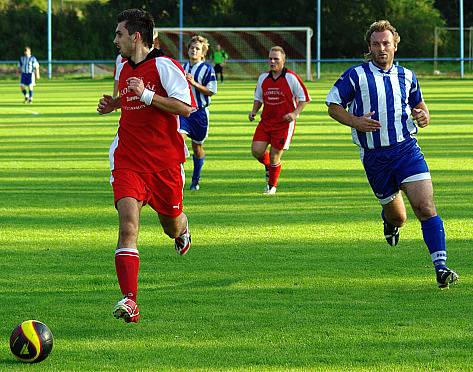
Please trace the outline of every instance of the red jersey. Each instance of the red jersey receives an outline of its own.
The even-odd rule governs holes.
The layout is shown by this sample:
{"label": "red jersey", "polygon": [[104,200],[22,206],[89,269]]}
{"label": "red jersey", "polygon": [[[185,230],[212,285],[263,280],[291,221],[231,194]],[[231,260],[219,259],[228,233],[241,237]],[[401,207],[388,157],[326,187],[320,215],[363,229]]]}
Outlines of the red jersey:
{"label": "red jersey", "polygon": [[310,102],[310,97],[306,88],[299,76],[295,73],[288,69],[284,68],[281,75],[276,79],[273,78],[271,72],[267,72],[260,75],[258,81],[255,91],[254,100],[262,102],[264,104],[261,117],[261,121],[272,126],[287,125],[289,124],[283,120],[283,116],[294,111],[299,101]]}
{"label": "red jersey", "polygon": [[118,169],[129,169],[139,172],[159,172],[181,163],[185,162],[185,146],[182,138],[178,131],[179,125],[178,115],[172,114],[161,110],[151,105],[149,106],[140,101],[140,97],[128,89],[127,79],[134,77],[140,78],[144,83],[145,87],[161,96],[175,98],[195,108],[195,102],[183,70],[177,61],[167,57],[156,57],[156,49],[148,54],[145,60],[137,64],[129,60],[119,66],[117,72],[121,105],[121,115],[117,134],[110,148],[109,158],[111,170]]}
{"label": "red jersey", "polygon": [[[118,54],[115,61],[114,70],[113,74],[115,80],[118,80],[117,69],[118,71],[120,65],[128,60],[126,57],[122,57],[121,54]],[[155,56],[162,56],[165,54],[160,50],[162,49],[156,49],[158,54],[158,55]],[[151,49],[154,50],[154,49],[155,48]],[[152,52],[155,53],[157,52]]]}

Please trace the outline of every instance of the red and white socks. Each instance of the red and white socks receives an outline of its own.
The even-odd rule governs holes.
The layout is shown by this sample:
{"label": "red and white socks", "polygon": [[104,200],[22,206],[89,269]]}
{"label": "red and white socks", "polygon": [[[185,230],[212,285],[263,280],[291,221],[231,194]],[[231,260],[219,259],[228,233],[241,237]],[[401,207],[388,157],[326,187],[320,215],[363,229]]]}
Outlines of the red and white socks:
{"label": "red and white socks", "polygon": [[276,164],[270,164],[269,169],[269,174],[268,185],[271,187],[276,187],[278,182],[279,177],[281,172],[281,163],[279,162]]}
{"label": "red and white socks", "polygon": [[138,277],[140,262],[139,253],[136,248],[116,248],[115,253],[115,264],[118,281],[122,294],[136,303],[137,292],[138,288]]}

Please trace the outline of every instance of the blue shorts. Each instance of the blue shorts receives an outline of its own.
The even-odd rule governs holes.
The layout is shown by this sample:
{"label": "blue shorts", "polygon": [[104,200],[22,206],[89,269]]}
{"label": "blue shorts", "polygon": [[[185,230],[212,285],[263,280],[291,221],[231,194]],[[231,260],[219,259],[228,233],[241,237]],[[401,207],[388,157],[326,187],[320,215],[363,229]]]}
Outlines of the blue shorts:
{"label": "blue shorts", "polygon": [[33,73],[21,73],[21,79],[20,84],[23,85],[29,86],[30,85],[34,85],[34,78]]}
{"label": "blue shorts", "polygon": [[362,148],[361,155],[361,159],[369,182],[374,193],[382,205],[387,204],[395,198],[400,189],[402,183],[431,179],[429,170],[416,139],[412,138],[404,141],[394,146],[379,149],[367,150]]}
{"label": "blue shorts", "polygon": [[208,108],[201,108],[194,112],[188,117],[179,116],[180,124],[179,132],[185,134],[193,140],[191,141],[198,144],[202,144],[208,135],[209,123],[209,119]]}

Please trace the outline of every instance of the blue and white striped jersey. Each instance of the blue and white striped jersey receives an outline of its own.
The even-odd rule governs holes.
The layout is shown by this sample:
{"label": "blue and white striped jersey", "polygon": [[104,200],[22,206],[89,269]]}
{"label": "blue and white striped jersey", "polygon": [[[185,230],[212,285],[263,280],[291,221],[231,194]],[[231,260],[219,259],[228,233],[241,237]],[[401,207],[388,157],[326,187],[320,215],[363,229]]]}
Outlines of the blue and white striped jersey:
{"label": "blue and white striped jersey", "polygon": [[[195,81],[208,88],[213,94],[217,94],[217,81],[214,69],[211,65],[203,61],[202,61],[190,66],[190,62],[186,62],[183,67],[186,73],[189,73],[193,75]],[[200,92],[192,86],[191,86],[194,97],[197,105],[199,109],[209,106],[211,101],[210,96],[206,96]]]}
{"label": "blue and white striped jersey", "polygon": [[381,126],[380,131],[365,133],[352,129],[353,142],[364,149],[372,149],[394,145],[411,137],[417,133],[418,129],[410,115],[413,108],[423,101],[422,94],[415,74],[409,69],[394,65],[389,71],[384,71],[370,62],[349,68],[335,83],[329,92],[326,99],[327,105],[334,103],[340,105],[356,116],[362,116],[370,112],[375,112],[371,118],[380,122]]}
{"label": "blue and white striped jersey", "polygon": [[37,60],[36,57],[32,56],[26,57],[28,56],[21,56],[19,60],[18,67],[19,68],[21,73],[33,73],[35,68],[40,65],[39,64]]}

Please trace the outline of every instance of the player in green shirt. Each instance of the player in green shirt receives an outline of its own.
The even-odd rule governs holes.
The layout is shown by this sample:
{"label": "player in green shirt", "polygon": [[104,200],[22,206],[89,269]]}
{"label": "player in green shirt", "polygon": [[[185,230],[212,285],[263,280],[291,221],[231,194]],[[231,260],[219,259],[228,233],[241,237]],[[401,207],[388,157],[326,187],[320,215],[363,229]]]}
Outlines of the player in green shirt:
{"label": "player in green shirt", "polygon": [[225,63],[226,59],[228,59],[228,54],[223,50],[219,44],[216,45],[216,49],[212,54],[212,59],[214,63],[214,68],[216,75],[220,74],[220,78],[222,84],[224,80],[223,71],[223,67]]}

